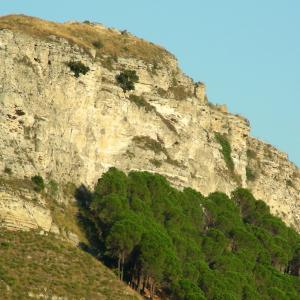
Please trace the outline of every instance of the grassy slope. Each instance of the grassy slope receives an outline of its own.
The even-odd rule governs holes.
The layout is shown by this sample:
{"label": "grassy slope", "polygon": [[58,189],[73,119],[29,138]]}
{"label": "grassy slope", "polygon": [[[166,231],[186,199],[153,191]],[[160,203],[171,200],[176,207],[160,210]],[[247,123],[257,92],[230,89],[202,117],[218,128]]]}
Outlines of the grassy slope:
{"label": "grassy slope", "polygon": [[10,232],[1,230],[0,235],[0,283],[1,299],[28,299],[28,293],[62,296],[72,299],[140,299],[137,295],[116,278],[112,272],[90,255],[58,239],[51,235],[47,236],[42,236],[33,231],[29,232]]}
{"label": "grassy slope", "polygon": [[[42,236],[35,232],[10,232],[0,228],[0,299],[28,299],[28,293],[62,296],[66,296],[71,299],[139,299],[139,296],[117,279],[117,277],[106,267],[90,255],[66,242],[58,239],[51,234],[48,236]],[[85,237],[77,223],[77,208],[76,204],[71,202],[67,205],[59,204],[51,197],[47,191],[43,191],[41,194],[46,201],[46,206],[50,209],[54,222],[58,225],[61,230],[70,231],[77,234],[81,242],[86,242]],[[30,193],[34,196],[35,192],[34,187],[31,181],[27,179],[17,179],[13,177],[0,177],[0,186],[9,190],[19,191],[24,190]],[[66,184],[62,189],[66,197],[69,198],[74,194],[74,188]]]}
{"label": "grassy slope", "polygon": [[8,16],[0,17],[0,29],[8,29],[19,32],[23,32],[37,38],[48,39],[51,34],[66,39],[72,44],[76,44],[86,50],[92,48],[96,49],[98,47],[93,45],[96,42],[101,42],[102,46],[101,48],[97,50],[99,55],[103,54],[112,56],[131,57],[154,63],[158,58],[163,59],[172,55],[161,47],[137,38],[128,33],[122,34],[114,30],[91,24],[77,22],[71,23],[57,23],[43,20],[38,18],[21,15],[10,15]]}

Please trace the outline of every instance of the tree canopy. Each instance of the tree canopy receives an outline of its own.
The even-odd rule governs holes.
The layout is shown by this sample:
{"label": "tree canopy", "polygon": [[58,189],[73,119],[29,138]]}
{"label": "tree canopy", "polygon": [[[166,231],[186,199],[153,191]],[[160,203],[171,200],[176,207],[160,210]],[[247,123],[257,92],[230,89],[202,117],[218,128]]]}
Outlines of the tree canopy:
{"label": "tree canopy", "polygon": [[112,167],[98,181],[90,198],[81,208],[81,218],[83,226],[89,226],[86,231],[95,250],[102,260],[119,274],[120,278],[142,293],[147,290],[152,297],[156,294],[173,299],[193,300],[212,299],[250,300],[255,299],[299,299],[300,291],[300,237],[295,231],[288,227],[278,218],[271,215],[268,206],[261,200],[257,201],[248,189],[237,188],[230,197],[217,191],[206,197],[191,188],[186,188],[181,191],[173,188],[162,175],[132,171],[128,175]]}

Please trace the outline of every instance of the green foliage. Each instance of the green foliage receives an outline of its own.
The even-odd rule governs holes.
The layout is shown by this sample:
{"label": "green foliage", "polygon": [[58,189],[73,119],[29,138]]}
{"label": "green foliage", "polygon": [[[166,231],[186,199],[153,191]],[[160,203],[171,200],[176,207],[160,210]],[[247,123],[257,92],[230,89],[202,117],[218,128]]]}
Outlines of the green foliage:
{"label": "green foliage", "polygon": [[221,231],[217,229],[211,228],[207,233],[203,241],[202,246],[202,251],[204,252],[206,259],[209,263],[213,262],[225,252],[225,250],[229,243],[229,241]]}
{"label": "green foliage", "polygon": [[269,289],[269,293],[270,297],[271,300],[286,300],[290,299],[283,291],[276,287],[273,287]]}
{"label": "green foliage", "polygon": [[122,216],[124,212],[128,207],[126,198],[121,196],[117,194],[110,194],[103,197],[96,196],[93,200],[91,207],[92,210],[95,215],[103,224],[103,226],[110,226]]}
{"label": "green foliage", "polygon": [[203,292],[196,284],[189,280],[183,279],[177,283],[177,285],[172,287],[173,292],[173,296],[175,299],[190,300],[205,300],[206,298]]}
{"label": "green foliage", "polygon": [[134,83],[138,82],[139,78],[135,70],[125,70],[120,73],[121,74],[116,75],[116,80],[119,85],[122,89],[124,93],[127,91],[134,90],[135,88]]}
{"label": "green foliage", "polygon": [[[247,190],[242,188],[238,188],[232,193],[232,197],[233,201],[237,204],[240,209],[241,215],[244,220],[248,222],[251,222],[253,213],[255,212],[256,202],[255,198],[254,197],[249,190]],[[257,221],[255,217],[253,221]]]}
{"label": "green foliage", "polygon": [[217,141],[221,146],[221,151],[226,164],[229,170],[232,172],[234,171],[234,164],[231,155],[231,146],[226,136],[216,132],[215,135],[215,137]]}
{"label": "green foliage", "polygon": [[12,169],[9,167],[5,166],[4,170],[4,174],[5,173],[9,175],[12,175]]}
{"label": "green foliage", "polygon": [[119,170],[115,168],[110,168],[108,172],[103,175],[98,181],[95,190],[95,195],[101,197],[112,194],[117,194],[122,196],[126,196],[127,194],[127,182],[128,180],[126,174]]}
{"label": "green foliage", "polygon": [[249,167],[246,167],[246,177],[248,181],[254,181],[256,178],[255,172]]}
{"label": "green foliage", "polygon": [[57,182],[55,180],[51,179],[52,180],[49,180],[47,187],[48,190],[48,194],[54,198],[58,195],[59,190],[59,186]]}
{"label": "green foliage", "polygon": [[297,276],[300,272],[300,237],[291,229],[287,228],[281,220],[271,215],[268,207],[262,200],[257,201],[248,189],[237,188],[230,197],[220,192],[215,192],[206,197],[189,188],[179,191],[172,187],[164,177],[146,172],[131,172],[127,175],[114,168],[112,168],[100,178],[91,197],[83,212],[89,221],[97,238],[94,247],[103,253],[101,257],[110,266],[117,269],[121,279],[131,283],[132,287],[142,292],[144,288],[148,289],[152,298],[158,292],[171,299],[207,299],[212,300],[219,299],[246,300],[263,299],[298,299],[300,292],[300,280]]}
{"label": "green foliage", "polygon": [[45,189],[45,184],[43,179],[40,175],[36,175],[32,177],[31,180],[33,182],[35,191],[40,192]]}
{"label": "green foliage", "polygon": [[247,153],[246,151],[248,159],[255,159],[257,155],[256,152],[250,149],[247,149]]}
{"label": "green foliage", "polygon": [[77,79],[81,74],[85,75],[90,69],[89,67],[84,65],[82,62],[78,61],[71,61],[67,63],[67,64],[71,71],[74,72],[74,75]]}
{"label": "green foliage", "polygon": [[92,44],[95,48],[100,49],[104,47],[103,43],[99,40],[97,40],[92,43]]}

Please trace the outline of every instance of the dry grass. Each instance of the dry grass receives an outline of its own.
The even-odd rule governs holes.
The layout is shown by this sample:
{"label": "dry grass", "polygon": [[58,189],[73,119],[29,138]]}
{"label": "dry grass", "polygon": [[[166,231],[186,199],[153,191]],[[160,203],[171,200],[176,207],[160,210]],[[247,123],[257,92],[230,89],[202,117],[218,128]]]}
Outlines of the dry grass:
{"label": "dry grass", "polygon": [[34,186],[31,180],[29,179],[21,179],[13,177],[6,177],[0,176],[0,186],[8,187],[8,188],[17,190],[22,189],[23,189],[34,192]]}
{"label": "dry grass", "polygon": [[41,236],[34,232],[12,232],[0,230],[0,281],[1,299],[28,299],[28,293],[30,292],[36,295],[47,295],[49,300],[52,295],[74,299],[141,299],[140,297],[121,282],[116,277],[111,271],[90,255],[66,243],[56,239],[52,236]]}
{"label": "dry grass", "polygon": [[[137,38],[130,34],[122,34],[114,30],[98,25],[77,22],[71,23],[57,23],[43,20],[38,18],[21,15],[10,15],[6,16],[0,17],[0,29],[9,29],[13,31],[22,32],[34,37],[49,40],[49,36],[53,35],[68,40],[70,44],[75,44],[86,50],[88,53],[91,48],[96,50],[98,55],[108,55],[116,57],[132,57],[144,60],[144,61],[152,64],[167,57],[173,56],[161,47]],[[101,43],[102,47],[98,49],[95,44]]]}
{"label": "dry grass", "polygon": [[62,204],[58,204],[55,200],[48,198],[47,200],[47,204],[51,212],[51,215],[55,224],[59,227],[60,230],[63,230],[67,232],[71,232],[76,234],[81,242],[83,242],[88,243],[88,242],[85,235],[81,229],[78,223],[78,214],[79,210],[76,204],[72,202],[71,202],[66,205]]}
{"label": "dry grass", "polygon": [[173,86],[169,88],[169,90],[173,95],[176,100],[184,100],[189,97],[191,97],[194,95],[191,92],[186,90],[185,86],[179,85],[177,86]]}

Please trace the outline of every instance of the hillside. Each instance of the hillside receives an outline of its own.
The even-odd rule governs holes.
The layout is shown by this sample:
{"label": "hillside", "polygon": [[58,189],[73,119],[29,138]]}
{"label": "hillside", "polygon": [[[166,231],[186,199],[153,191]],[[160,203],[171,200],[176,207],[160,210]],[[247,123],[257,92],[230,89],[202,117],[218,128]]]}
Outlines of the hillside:
{"label": "hillside", "polygon": [[90,255],[58,239],[52,234],[42,235],[37,231],[21,232],[0,230],[0,281],[1,299],[101,299],[139,299],[141,298],[117,279],[113,272],[108,269]]}
{"label": "hillside", "polygon": [[159,57],[163,62],[165,56],[166,58],[172,56],[172,55],[162,48],[151,43],[144,41],[133,36],[126,31],[121,32],[115,29],[109,29],[101,25],[87,21],[83,23],[78,22],[62,23],[56,23],[22,15],[12,15],[1,17],[0,22],[0,29],[8,29],[16,32],[25,33],[36,39],[42,39],[46,41],[53,41],[53,38],[61,38],[73,45],[77,45],[91,55],[99,55],[104,54],[119,57],[117,56],[139,59],[152,63]]}
{"label": "hillside", "polygon": [[1,299],[34,299],[38,298],[53,299],[140,299],[138,295],[119,281],[116,275],[90,254],[80,249],[88,246],[85,232],[80,228],[78,221],[78,205],[73,201],[76,187],[70,183],[60,187],[62,193],[60,197],[53,182],[46,182],[44,191],[37,191],[37,186],[32,180],[18,179],[10,177],[0,177],[0,218],[1,222],[0,237],[0,283]]}
{"label": "hillside", "polygon": [[[0,222],[1,228],[0,245],[0,288],[6,291],[5,297],[25,299],[30,291],[32,297],[66,297],[61,299],[126,299],[138,295],[117,280],[117,275],[133,288],[172,299],[258,299],[299,299],[299,256],[300,208],[300,169],[288,160],[288,156],[272,146],[250,136],[250,121],[239,115],[230,114],[225,105],[210,104],[203,82],[195,82],[180,70],[175,57],[163,48],[138,38],[129,33],[87,21],[81,22],[56,23],[22,15],[0,16]],[[132,247],[118,259],[119,253],[111,251],[120,246],[110,234],[116,222],[121,220],[126,212],[133,218],[118,226],[118,230],[134,220],[140,231],[131,226],[123,246]],[[167,258],[156,254],[164,248],[173,260],[172,268],[165,268]],[[141,249],[150,248],[157,242],[158,252],[151,253],[146,260]],[[20,267],[25,265],[32,277],[25,277]],[[119,185],[119,177],[109,177],[110,172],[117,172],[123,178]],[[147,224],[153,225],[154,236],[147,239],[151,230]],[[102,263],[115,270],[115,276]],[[103,178],[110,178],[106,183]]]}

